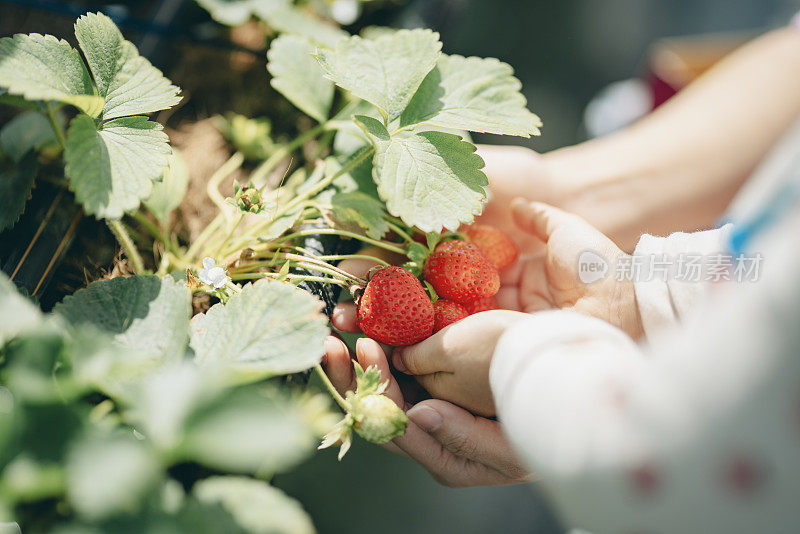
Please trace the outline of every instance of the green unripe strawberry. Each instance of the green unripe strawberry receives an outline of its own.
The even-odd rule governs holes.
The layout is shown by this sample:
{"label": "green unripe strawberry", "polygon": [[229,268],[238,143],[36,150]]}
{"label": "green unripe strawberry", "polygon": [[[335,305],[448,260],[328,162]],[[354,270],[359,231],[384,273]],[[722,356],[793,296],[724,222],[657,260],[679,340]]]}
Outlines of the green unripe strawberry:
{"label": "green unripe strawberry", "polygon": [[353,397],[352,405],[353,428],[361,437],[370,442],[378,444],[383,444],[403,434],[409,421],[406,415],[391,399],[383,395],[373,394],[362,397]]}

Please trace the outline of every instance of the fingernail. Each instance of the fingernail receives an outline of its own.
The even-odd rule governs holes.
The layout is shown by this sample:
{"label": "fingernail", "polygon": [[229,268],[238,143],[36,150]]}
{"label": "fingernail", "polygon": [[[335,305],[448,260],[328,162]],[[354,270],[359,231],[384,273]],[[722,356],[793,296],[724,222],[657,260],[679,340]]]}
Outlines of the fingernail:
{"label": "fingernail", "polygon": [[425,431],[429,433],[437,430],[443,421],[442,416],[434,409],[428,406],[422,405],[418,405],[407,412],[407,415],[410,420]]}
{"label": "fingernail", "polygon": [[517,197],[512,200],[512,201],[510,205],[512,209],[516,209],[517,210],[526,208],[528,206],[528,202],[523,198],[521,197]]}
{"label": "fingernail", "polygon": [[323,363],[327,364],[327,354],[336,352],[341,349],[341,342],[336,338],[332,336],[327,336],[324,341],[324,349],[325,353],[323,357]]}
{"label": "fingernail", "polygon": [[392,355],[392,359],[393,365],[395,369],[401,372],[406,374],[410,374],[408,370],[404,364],[402,358],[402,349],[398,348],[395,348]]}
{"label": "fingernail", "polygon": [[333,311],[331,317],[332,321],[335,322],[340,318],[343,313],[342,309],[338,307],[335,307]]}

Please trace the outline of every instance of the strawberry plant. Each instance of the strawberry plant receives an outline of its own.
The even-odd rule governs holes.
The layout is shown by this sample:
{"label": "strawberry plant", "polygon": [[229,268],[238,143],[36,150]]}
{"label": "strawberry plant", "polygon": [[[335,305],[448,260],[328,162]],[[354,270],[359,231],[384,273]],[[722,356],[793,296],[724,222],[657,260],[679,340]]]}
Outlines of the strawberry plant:
{"label": "strawberry plant", "polygon": [[[123,252],[122,276],[93,281],[46,313],[17,291],[7,276],[0,279],[0,519],[19,522],[37,533],[58,525],[66,531],[137,532],[308,532],[314,529],[300,505],[268,483],[272,476],[301,462],[325,436],[322,447],[340,444],[340,458],[347,450],[353,432],[374,443],[385,443],[405,431],[406,415],[385,396],[377,369],[356,369],[359,387],[343,396],[334,390],[320,366],[328,326],[318,288],[344,288],[358,299],[358,321],[364,333],[393,346],[415,343],[471,313],[497,307],[498,270],[515,261],[518,252],[506,237],[487,227],[468,226],[486,203],[488,181],[468,132],[522,136],[539,135],[540,120],[528,110],[511,67],[497,60],[443,54],[438,34],[429,30],[373,29],[368,36],[352,35],[287,1],[198,0],[220,23],[235,25],[256,16],[273,31],[267,56],[269,83],[313,124],[291,140],[272,139],[269,121],[234,115],[215,120],[234,150],[209,180],[204,190],[216,213],[197,236],[188,236],[176,222],[176,211],[190,187],[187,166],[151,113],[170,108],[181,100],[180,90],[145,59],[104,14],[86,14],[74,23],[78,49],[52,36],[33,34],[0,38],[0,102],[24,110],[0,130],[0,231],[15,226],[43,166],[62,170],[56,184],[70,191],[85,216],[105,221]],[[313,244],[328,237],[393,253],[400,266],[357,252],[331,251]],[[346,258],[370,258],[380,267],[366,281],[341,270],[336,263]],[[311,369],[344,413],[337,417],[313,384],[294,378]],[[227,196],[219,190],[236,173],[245,177]]]}

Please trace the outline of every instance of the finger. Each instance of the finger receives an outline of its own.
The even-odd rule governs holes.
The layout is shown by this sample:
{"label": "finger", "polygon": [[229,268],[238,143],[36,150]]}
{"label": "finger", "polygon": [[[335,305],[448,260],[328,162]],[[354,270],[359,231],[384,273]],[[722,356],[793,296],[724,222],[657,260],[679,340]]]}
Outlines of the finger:
{"label": "finger", "polygon": [[338,268],[352,275],[363,279],[371,269],[382,264],[378,263],[380,262],[364,259],[348,259],[342,261],[338,264]]}
{"label": "finger", "polygon": [[495,295],[499,308],[502,309],[517,311],[521,311],[520,294],[520,287],[510,286],[505,287],[501,286],[497,294]]}
{"label": "finger", "polygon": [[338,303],[331,314],[331,323],[337,330],[345,332],[356,333],[360,331],[357,322],[357,312],[355,304],[351,301]]}
{"label": "finger", "polygon": [[521,465],[510,445],[503,435],[499,422],[476,416],[448,402],[437,400],[428,400],[420,403],[408,411],[408,417],[416,426],[425,431],[442,445],[444,449],[453,454],[483,464],[496,470],[509,478],[520,481],[529,479],[529,474]]}
{"label": "finger", "polygon": [[402,393],[398,384],[392,375],[389,366],[387,358],[384,351],[376,341],[368,338],[361,338],[356,341],[356,355],[359,362],[364,369],[373,365],[377,367],[381,374],[381,382],[388,380],[389,382],[385,394],[401,408],[404,408],[404,401]]}
{"label": "finger", "polygon": [[336,389],[343,395],[346,391],[355,391],[355,378],[353,366],[348,349],[344,342],[334,336],[328,336],[325,340],[324,345],[325,353],[323,360],[326,373]]}
{"label": "finger", "polygon": [[537,202],[531,202],[521,198],[513,199],[511,204],[512,218],[519,228],[533,234],[543,241],[547,242],[552,233],[560,226],[574,222],[575,216],[559,209],[543,203]]}
{"label": "finger", "polygon": [[399,450],[420,464],[439,482],[447,486],[460,487],[508,484],[508,479],[495,470],[477,462],[473,462],[464,457],[459,457],[448,451],[434,438],[412,422],[409,422],[405,433],[393,441]]}
{"label": "finger", "polygon": [[442,331],[414,345],[396,348],[393,352],[392,359],[394,367],[403,373],[417,375],[423,375],[452,370],[449,365],[450,360],[446,346],[447,332]]}
{"label": "finger", "polygon": [[500,282],[501,286],[514,286],[519,285],[520,280],[525,261],[524,258],[520,258],[513,264],[500,271]]}

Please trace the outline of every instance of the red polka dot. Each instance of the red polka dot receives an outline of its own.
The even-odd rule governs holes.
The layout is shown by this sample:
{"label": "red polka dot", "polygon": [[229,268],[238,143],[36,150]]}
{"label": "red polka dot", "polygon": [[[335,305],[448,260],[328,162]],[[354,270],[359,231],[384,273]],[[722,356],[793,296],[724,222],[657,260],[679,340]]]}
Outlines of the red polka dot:
{"label": "red polka dot", "polygon": [[749,455],[743,454],[736,454],[729,457],[723,464],[723,481],[726,488],[734,493],[741,495],[751,495],[755,493],[764,485],[766,474],[762,464]]}
{"label": "red polka dot", "polygon": [[649,463],[643,463],[631,470],[629,476],[632,487],[636,494],[643,497],[651,497],[660,489],[662,482],[662,478],[655,466]]}

